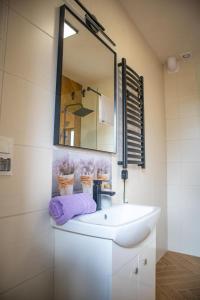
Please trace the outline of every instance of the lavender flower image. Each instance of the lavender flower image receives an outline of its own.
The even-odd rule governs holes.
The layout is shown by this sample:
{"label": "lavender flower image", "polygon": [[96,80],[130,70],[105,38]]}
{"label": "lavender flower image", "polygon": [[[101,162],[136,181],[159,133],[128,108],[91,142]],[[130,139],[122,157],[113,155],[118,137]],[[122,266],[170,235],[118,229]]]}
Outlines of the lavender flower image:
{"label": "lavender flower image", "polygon": [[70,161],[66,160],[64,161],[60,164],[59,169],[61,175],[69,175],[74,173],[74,169],[75,170],[73,161]]}
{"label": "lavender flower image", "polygon": [[85,192],[92,193],[93,181],[95,179],[100,179],[110,186],[111,176],[111,160],[106,156],[93,154],[93,155],[86,153],[79,153],[67,150],[60,149],[55,152],[54,158],[55,156],[56,158],[53,163],[53,178],[52,193],[53,195]]}
{"label": "lavender flower image", "polygon": [[110,162],[104,159],[103,159],[96,161],[96,171],[97,177],[99,180],[101,176],[108,178],[104,180],[109,180],[111,172],[111,166]]}
{"label": "lavender flower image", "polygon": [[55,161],[53,168],[53,177],[55,181],[56,179],[57,185],[57,189],[60,195],[72,194],[73,193],[74,177],[75,165],[73,160],[70,160],[68,156],[62,159],[58,160]]}
{"label": "lavender flower image", "polygon": [[94,175],[95,167],[95,165],[94,160],[87,160],[81,159],[79,162],[79,169],[80,175]]}
{"label": "lavender flower image", "polygon": [[59,175],[66,175],[73,174],[75,170],[75,165],[73,160],[71,160],[67,157],[62,160],[56,160],[53,165],[53,173],[58,176]]}

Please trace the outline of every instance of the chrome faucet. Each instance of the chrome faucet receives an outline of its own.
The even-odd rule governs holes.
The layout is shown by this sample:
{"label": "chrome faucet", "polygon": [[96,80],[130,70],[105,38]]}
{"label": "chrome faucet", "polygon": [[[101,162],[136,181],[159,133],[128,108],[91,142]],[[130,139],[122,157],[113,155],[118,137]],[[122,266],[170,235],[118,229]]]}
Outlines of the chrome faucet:
{"label": "chrome faucet", "polygon": [[102,180],[94,180],[93,183],[93,198],[95,201],[97,205],[97,210],[101,210],[101,197],[102,193],[103,195],[107,195],[111,196],[115,195],[115,192],[110,190],[102,190],[101,188]]}

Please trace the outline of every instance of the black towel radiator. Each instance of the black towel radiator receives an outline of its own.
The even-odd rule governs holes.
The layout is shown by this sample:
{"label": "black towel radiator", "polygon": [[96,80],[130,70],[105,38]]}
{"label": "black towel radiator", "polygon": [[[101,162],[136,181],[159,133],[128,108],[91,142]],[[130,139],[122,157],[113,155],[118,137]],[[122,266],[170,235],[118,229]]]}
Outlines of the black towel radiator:
{"label": "black towel radiator", "polygon": [[122,179],[128,179],[128,174],[127,169],[128,165],[136,165],[145,168],[145,138],[144,115],[144,81],[143,76],[139,76],[133,69],[126,64],[126,59],[122,57],[122,62],[118,64],[120,79],[121,81],[120,86],[122,101],[122,160],[117,163],[123,167],[122,174]]}

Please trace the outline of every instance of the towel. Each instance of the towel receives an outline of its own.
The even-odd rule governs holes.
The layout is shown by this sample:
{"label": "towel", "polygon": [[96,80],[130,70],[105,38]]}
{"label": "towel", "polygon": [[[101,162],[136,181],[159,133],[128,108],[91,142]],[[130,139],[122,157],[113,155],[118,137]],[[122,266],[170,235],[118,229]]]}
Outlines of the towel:
{"label": "towel", "polygon": [[76,194],[61,196],[57,196],[51,199],[50,203],[49,204],[49,213],[53,218],[55,221],[57,225],[62,225],[68,221],[69,220],[78,215],[80,215],[92,213],[96,211],[96,203],[93,199],[91,195],[88,193],[78,193],[80,194]]}
{"label": "towel", "polygon": [[109,98],[103,95],[99,96],[99,123],[104,124],[110,125],[113,126],[114,107],[114,105],[113,101]]}

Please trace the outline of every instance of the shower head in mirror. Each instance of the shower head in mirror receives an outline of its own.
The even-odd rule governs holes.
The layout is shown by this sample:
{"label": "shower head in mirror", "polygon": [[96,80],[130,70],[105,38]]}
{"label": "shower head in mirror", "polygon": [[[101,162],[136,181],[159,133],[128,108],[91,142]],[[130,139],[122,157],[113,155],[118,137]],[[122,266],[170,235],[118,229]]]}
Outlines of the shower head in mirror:
{"label": "shower head in mirror", "polygon": [[80,109],[79,109],[72,113],[75,115],[82,117],[84,117],[88,115],[93,112],[95,112],[93,110],[83,107],[83,104]]}
{"label": "shower head in mirror", "polygon": [[[84,107],[82,103],[73,103],[75,104],[70,104],[65,107],[65,111],[68,112],[72,113],[77,116],[84,117],[88,115],[93,112],[95,111]],[[72,108],[75,107],[75,109]]]}

